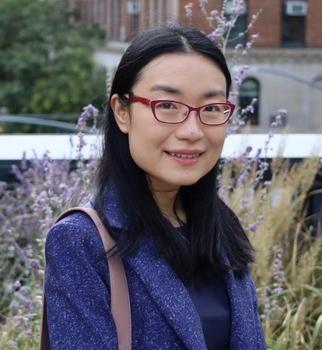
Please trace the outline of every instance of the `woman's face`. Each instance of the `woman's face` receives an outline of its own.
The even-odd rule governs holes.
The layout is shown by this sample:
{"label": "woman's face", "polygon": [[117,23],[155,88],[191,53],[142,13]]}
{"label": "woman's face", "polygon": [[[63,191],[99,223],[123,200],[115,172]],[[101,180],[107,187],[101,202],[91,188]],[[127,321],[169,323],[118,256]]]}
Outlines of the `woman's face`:
{"label": "woman's face", "polygon": [[[189,118],[180,124],[167,124],[157,121],[154,117],[150,106],[138,102],[132,103],[128,109],[120,104],[118,97],[114,95],[111,100],[111,105],[114,111],[116,119],[121,131],[128,134],[130,151],[132,157],[136,164],[147,173],[148,180],[153,190],[162,191],[170,191],[177,190],[184,185],[191,185],[195,183],[212,169],[220,157],[226,134],[226,125],[210,126],[201,123],[195,111],[190,112]],[[144,67],[132,89],[133,95],[145,97],[150,100],[173,100],[185,103],[193,107],[198,107],[209,103],[226,101],[226,79],[221,70],[209,59],[201,55],[193,53],[179,53],[177,54],[164,54],[154,59]],[[188,153],[194,159],[186,159]]]}

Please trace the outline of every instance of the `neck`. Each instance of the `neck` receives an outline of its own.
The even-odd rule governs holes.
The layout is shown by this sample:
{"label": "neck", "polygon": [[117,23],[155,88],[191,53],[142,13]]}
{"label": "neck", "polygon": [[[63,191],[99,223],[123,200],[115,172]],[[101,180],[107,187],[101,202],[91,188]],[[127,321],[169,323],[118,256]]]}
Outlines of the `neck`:
{"label": "neck", "polygon": [[[174,209],[174,204],[179,191],[178,188],[169,190],[160,190],[152,188],[152,192],[155,200],[158,206],[163,214],[174,226],[178,226],[181,224],[176,215]],[[178,216],[181,221],[186,222],[186,216],[182,207],[180,197],[176,204],[176,212]]]}

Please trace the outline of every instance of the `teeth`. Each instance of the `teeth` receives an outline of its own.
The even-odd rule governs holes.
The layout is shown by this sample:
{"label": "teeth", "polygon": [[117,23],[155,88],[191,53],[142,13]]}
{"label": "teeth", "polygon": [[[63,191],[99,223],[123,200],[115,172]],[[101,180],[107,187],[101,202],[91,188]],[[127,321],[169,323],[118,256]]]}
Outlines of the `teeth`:
{"label": "teeth", "polygon": [[184,154],[174,153],[170,153],[170,155],[176,157],[181,158],[185,158],[189,159],[198,158],[199,156],[199,154]]}

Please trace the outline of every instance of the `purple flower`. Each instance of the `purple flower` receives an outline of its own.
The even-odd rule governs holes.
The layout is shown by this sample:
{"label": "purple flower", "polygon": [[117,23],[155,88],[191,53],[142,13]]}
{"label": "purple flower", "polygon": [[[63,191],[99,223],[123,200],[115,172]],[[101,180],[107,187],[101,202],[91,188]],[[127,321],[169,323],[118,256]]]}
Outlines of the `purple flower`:
{"label": "purple flower", "polygon": [[248,112],[252,114],[254,113],[254,106],[250,104],[250,105],[247,106],[245,110],[246,114]]}
{"label": "purple flower", "polygon": [[224,29],[220,27],[218,27],[218,28],[209,34],[207,35],[209,39],[216,42],[220,41],[223,37],[224,33]]}
{"label": "purple flower", "polygon": [[225,24],[225,29],[227,30],[234,27],[235,24],[234,21],[230,20],[231,21],[226,21]]}
{"label": "purple flower", "polygon": [[21,286],[21,284],[19,280],[18,280],[14,282],[13,286],[15,290],[19,290]]}
{"label": "purple flower", "polygon": [[257,222],[250,224],[248,227],[249,231],[254,232],[256,232],[258,228],[259,224],[259,222]]}
{"label": "purple flower", "polygon": [[98,109],[96,108],[91,104],[87,105],[88,106],[83,107],[83,111],[80,116],[78,120],[77,126],[77,130],[82,131],[86,126],[87,121],[92,118],[96,118],[98,115]]}
{"label": "purple flower", "polygon": [[246,147],[245,153],[248,154],[251,152],[253,148],[252,149],[252,145],[251,147],[250,145]]}
{"label": "purple flower", "polygon": [[242,67],[238,67],[233,73],[233,78],[237,85],[240,85],[245,78],[249,70],[249,66],[247,65],[243,65]]}
{"label": "purple flower", "polygon": [[219,13],[217,10],[213,10],[210,12],[210,16],[215,19],[218,17]]}
{"label": "purple flower", "polygon": [[98,110],[91,104],[88,105],[84,107],[83,106],[83,111],[81,115],[81,117],[86,118],[90,118],[94,116],[97,116],[98,114]]}
{"label": "purple flower", "polygon": [[29,262],[30,262],[30,266],[35,270],[39,270],[40,268],[40,263],[38,259],[30,259]]}

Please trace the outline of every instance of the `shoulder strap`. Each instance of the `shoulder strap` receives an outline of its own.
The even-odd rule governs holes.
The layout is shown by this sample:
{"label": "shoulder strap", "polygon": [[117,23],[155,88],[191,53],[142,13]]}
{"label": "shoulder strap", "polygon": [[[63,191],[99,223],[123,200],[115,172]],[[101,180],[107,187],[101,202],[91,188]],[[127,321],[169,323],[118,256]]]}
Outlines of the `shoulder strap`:
{"label": "shoulder strap", "polygon": [[[131,350],[131,313],[129,293],[126,275],[121,257],[116,254],[107,259],[108,263],[110,279],[111,305],[111,312],[116,326],[118,341],[118,350]],[[115,242],[108,232],[95,210],[87,207],[74,207],[63,212],[56,221],[57,222],[67,215],[73,212],[80,211],[86,213],[92,220],[95,224],[101,237],[101,239],[106,252],[115,246]],[[41,343],[41,350],[50,350],[48,329],[46,313],[46,304],[45,293],[44,298],[42,320]]]}

